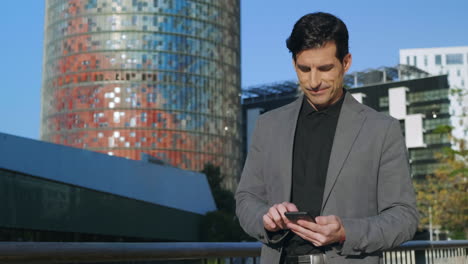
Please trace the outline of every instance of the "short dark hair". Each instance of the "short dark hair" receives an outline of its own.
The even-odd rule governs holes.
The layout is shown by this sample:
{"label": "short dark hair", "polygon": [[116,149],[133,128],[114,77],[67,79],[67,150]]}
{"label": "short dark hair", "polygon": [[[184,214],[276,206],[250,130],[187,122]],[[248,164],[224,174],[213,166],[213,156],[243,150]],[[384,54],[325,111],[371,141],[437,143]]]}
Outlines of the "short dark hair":
{"label": "short dark hair", "polygon": [[349,53],[349,48],[348,43],[349,37],[347,28],[342,20],[332,14],[320,12],[306,14],[296,22],[290,36],[286,41],[287,47],[292,54],[294,60],[296,60],[296,55],[300,52],[304,50],[321,47],[327,43],[333,41],[336,45],[337,49],[336,56],[342,63],[344,57]]}

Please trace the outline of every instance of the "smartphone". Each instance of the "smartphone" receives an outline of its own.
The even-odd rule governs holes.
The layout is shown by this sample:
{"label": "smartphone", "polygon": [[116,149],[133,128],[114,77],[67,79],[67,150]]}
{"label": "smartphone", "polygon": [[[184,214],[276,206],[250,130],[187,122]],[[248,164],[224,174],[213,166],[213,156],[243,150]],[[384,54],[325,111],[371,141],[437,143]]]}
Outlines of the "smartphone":
{"label": "smartphone", "polygon": [[292,221],[296,221],[301,219],[310,221],[315,223],[315,217],[311,216],[308,212],[300,211],[296,212],[285,212],[284,214],[288,219]]}

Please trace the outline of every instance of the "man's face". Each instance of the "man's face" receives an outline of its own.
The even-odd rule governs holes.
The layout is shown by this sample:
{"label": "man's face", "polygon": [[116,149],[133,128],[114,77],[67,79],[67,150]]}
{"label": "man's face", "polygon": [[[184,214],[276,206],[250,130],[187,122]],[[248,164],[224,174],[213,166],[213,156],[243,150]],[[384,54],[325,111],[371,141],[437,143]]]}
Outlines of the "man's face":
{"label": "man's face", "polygon": [[315,48],[302,51],[296,54],[296,61],[293,60],[294,67],[297,74],[301,89],[309,101],[315,109],[323,109],[336,102],[340,99],[343,93],[343,81],[344,75],[351,65],[351,54],[347,54],[341,63],[336,56],[336,44],[333,42],[329,42],[319,48]]}

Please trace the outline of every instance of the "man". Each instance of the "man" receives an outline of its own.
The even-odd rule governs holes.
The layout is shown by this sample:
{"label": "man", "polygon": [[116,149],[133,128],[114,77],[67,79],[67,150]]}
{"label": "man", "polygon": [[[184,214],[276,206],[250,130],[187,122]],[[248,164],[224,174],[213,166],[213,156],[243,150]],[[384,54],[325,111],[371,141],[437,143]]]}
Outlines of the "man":
{"label": "man", "polygon": [[[236,209],[241,225],[247,233],[264,243],[261,256],[261,263],[380,263],[382,256],[381,251],[394,247],[412,238],[417,226],[418,218],[405,145],[398,121],[359,103],[343,87],[343,76],[351,66],[352,58],[348,50],[348,32],[344,23],[335,16],[325,13],[313,13],[304,16],[296,23],[287,42],[303,95],[293,103],[266,113],[259,117],[236,195]],[[308,211],[312,219],[288,220],[285,212]]]}

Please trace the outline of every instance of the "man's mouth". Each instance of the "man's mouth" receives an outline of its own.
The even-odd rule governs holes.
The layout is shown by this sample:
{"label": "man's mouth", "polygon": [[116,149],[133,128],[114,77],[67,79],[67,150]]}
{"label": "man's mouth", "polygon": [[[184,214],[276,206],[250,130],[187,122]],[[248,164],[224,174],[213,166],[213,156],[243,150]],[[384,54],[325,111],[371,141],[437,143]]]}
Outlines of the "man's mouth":
{"label": "man's mouth", "polygon": [[317,88],[307,88],[305,89],[313,93],[319,93],[329,88],[330,87],[321,87]]}

